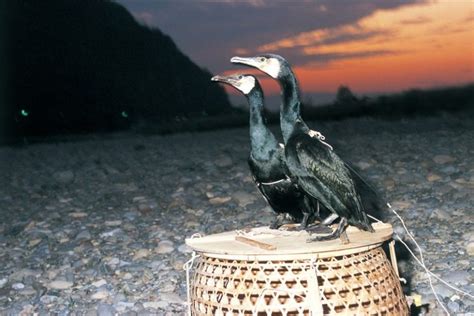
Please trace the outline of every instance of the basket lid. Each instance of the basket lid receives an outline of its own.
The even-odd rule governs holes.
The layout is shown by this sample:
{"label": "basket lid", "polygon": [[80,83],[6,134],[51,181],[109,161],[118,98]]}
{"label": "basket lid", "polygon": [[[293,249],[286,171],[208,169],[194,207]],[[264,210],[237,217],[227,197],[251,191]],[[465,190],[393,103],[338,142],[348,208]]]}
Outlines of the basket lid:
{"label": "basket lid", "polygon": [[371,249],[379,246],[385,241],[391,239],[393,232],[392,226],[387,223],[378,222],[372,224],[375,231],[374,233],[362,231],[355,227],[349,226],[346,230],[349,242],[344,244],[339,238],[334,240],[313,242],[307,242],[309,235],[306,231],[291,231],[273,230],[266,226],[243,230],[238,230],[221,233],[198,238],[190,238],[186,239],[186,244],[196,251],[212,257],[248,260],[256,260],[269,258],[276,259],[283,256],[286,259],[290,257],[300,258],[313,257],[328,257],[349,254]]}

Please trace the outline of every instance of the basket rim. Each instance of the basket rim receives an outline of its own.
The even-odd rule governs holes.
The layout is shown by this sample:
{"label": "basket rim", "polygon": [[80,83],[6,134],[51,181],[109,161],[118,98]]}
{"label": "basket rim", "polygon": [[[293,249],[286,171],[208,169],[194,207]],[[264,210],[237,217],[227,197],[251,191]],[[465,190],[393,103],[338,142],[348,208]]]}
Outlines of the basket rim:
{"label": "basket rim", "polygon": [[282,260],[317,258],[324,258],[351,254],[369,250],[378,247],[384,242],[391,239],[393,234],[392,224],[379,222],[381,223],[372,223],[375,233],[365,232],[351,226],[346,230],[348,238],[350,242],[346,244],[342,244],[340,239],[325,241],[307,243],[308,233],[304,232],[296,232],[292,235],[278,235],[272,234],[271,230],[266,227],[261,227],[253,228],[250,232],[257,230],[265,232],[258,235],[243,235],[258,242],[273,245],[277,249],[269,250],[254,246],[237,241],[234,237],[242,235],[240,231],[231,231],[207,236],[199,238],[187,238],[185,241],[187,245],[197,252],[208,257],[212,257],[224,259],[247,260]]}

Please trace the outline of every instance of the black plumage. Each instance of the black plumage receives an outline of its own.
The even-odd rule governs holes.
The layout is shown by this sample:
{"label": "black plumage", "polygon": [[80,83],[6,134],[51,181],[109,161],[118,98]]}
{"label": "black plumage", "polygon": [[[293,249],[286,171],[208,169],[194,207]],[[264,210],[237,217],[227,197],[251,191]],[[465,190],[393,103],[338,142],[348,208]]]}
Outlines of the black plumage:
{"label": "black plumage", "polygon": [[337,237],[343,232],[347,223],[368,231],[373,231],[356,188],[356,185],[367,186],[366,182],[356,173],[333,151],[331,146],[324,142],[321,133],[310,130],[301,117],[300,110],[300,102],[298,85],[295,76],[286,60],[280,56],[271,54],[262,55],[248,58],[234,57],[230,61],[255,67],[270,75],[281,84],[283,101],[280,110],[280,121],[285,147],[285,160],[287,168],[287,175],[307,194],[317,200],[333,213],[341,217],[341,221],[337,230],[329,236],[314,238],[316,240],[322,240]]}
{"label": "black plumage", "polygon": [[264,111],[264,98],[262,89],[257,79],[251,75],[233,75],[229,76],[216,76],[211,79],[231,85],[243,93],[247,98],[250,108],[250,135],[251,149],[248,161],[251,172],[257,187],[275,212],[279,215],[271,227],[278,228],[283,222],[284,215],[288,213],[294,222],[302,222],[302,227],[306,227],[308,222],[318,215],[313,211],[317,209],[317,201],[309,196],[301,193],[299,189],[286,175],[286,171],[283,145],[278,143],[277,139],[267,126]]}

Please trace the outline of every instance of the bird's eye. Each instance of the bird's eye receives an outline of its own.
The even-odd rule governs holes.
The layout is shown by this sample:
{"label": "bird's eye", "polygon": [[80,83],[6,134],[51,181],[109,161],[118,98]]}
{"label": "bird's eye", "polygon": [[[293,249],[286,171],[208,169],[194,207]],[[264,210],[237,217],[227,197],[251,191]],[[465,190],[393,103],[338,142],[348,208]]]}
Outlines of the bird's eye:
{"label": "bird's eye", "polygon": [[265,57],[261,57],[260,60],[262,62],[263,62],[267,59]]}
{"label": "bird's eye", "polygon": [[243,79],[243,77],[244,76],[240,75],[238,77],[239,80]]}

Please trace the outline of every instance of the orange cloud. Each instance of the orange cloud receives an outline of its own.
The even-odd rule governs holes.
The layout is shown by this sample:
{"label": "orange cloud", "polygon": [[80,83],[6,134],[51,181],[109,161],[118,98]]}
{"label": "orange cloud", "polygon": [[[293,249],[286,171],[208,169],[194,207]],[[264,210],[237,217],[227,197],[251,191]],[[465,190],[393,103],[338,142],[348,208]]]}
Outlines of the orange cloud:
{"label": "orange cloud", "polygon": [[397,91],[414,87],[427,88],[435,86],[452,85],[474,81],[474,52],[473,45],[474,31],[473,6],[468,2],[431,2],[427,4],[399,8],[395,10],[380,10],[369,16],[360,20],[356,24],[315,30],[262,45],[257,48],[259,52],[294,50],[303,58],[304,62],[295,68],[304,91],[319,91],[334,92],[340,84],[347,84],[357,92],[384,91]]}

